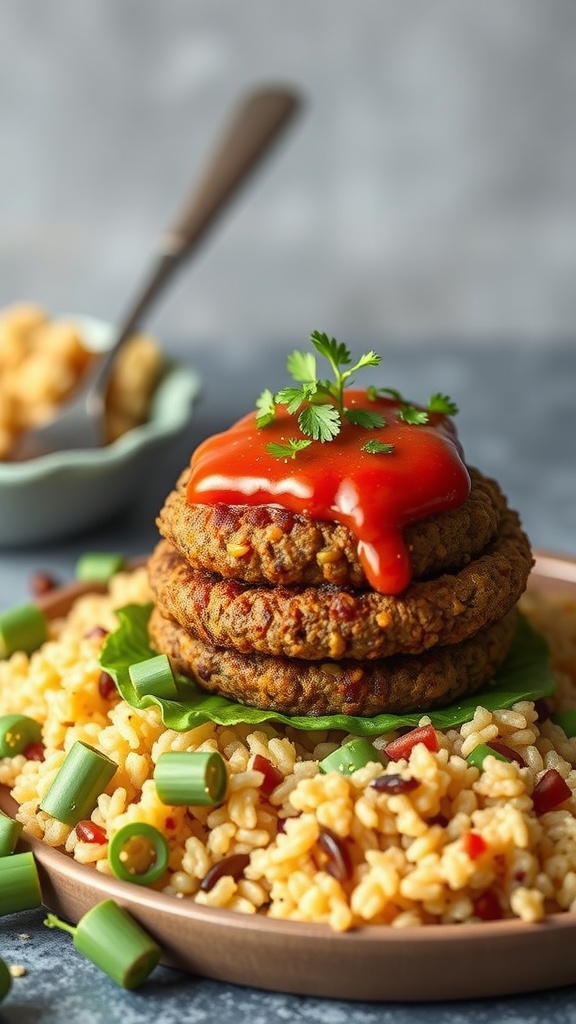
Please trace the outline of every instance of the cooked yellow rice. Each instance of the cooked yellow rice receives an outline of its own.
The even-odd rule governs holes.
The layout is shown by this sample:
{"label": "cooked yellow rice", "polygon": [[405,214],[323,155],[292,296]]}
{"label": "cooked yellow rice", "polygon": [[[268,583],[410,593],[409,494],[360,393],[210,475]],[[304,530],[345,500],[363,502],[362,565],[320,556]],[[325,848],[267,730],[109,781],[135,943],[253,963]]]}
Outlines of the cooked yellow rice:
{"label": "cooked yellow rice", "polygon": [[[179,898],[250,914],[260,912],[278,918],[327,923],[339,931],[370,923],[402,927],[476,920],[475,903],[486,892],[496,892],[505,916],[535,923],[551,912],[576,911],[576,801],[574,795],[555,810],[536,817],[530,793],[543,771],[554,767],[576,793],[576,742],[550,721],[537,724],[534,703],[525,701],[495,713],[478,706],[473,720],[459,728],[438,733],[440,750],[434,754],[419,743],[405,762],[367,765],[350,776],[319,772],[318,762],[348,738],[339,733],[303,733],[287,728],[201,725],[185,733],[164,728],[158,709],[135,710],[117,696],[105,700],[98,691],[101,639],[87,634],[95,625],[116,628],[115,608],[127,603],[150,600],[144,569],[114,577],[108,595],[89,595],[78,600],[66,619],[51,623],[51,639],[29,658],[21,652],[0,663],[0,713],[21,712],[42,722],[45,761],[26,760],[23,755],[0,760],[0,783],[10,786],[26,831],[108,875],[107,846],[80,841],[74,831],[37,808],[75,739],[87,742],[118,762],[118,770],[91,817],[110,837],[127,822],[145,821],[164,833],[170,848],[169,870],[154,888]],[[220,751],[226,762],[229,779],[225,802],[217,808],[164,806],[157,797],[153,776],[154,763],[164,751]],[[576,706],[576,601],[528,594],[523,600],[524,610],[552,644],[557,706]],[[329,873],[318,839],[322,828],[347,841],[353,864],[353,877],[341,883]],[[522,754],[527,767],[487,757],[482,773],[464,758],[479,744],[498,738]],[[199,886],[211,866],[236,852],[251,855],[241,880],[224,875],[209,892]],[[399,773],[417,778],[419,787],[403,795],[380,794],[368,784],[379,775]],[[266,801],[261,799],[262,774],[252,767],[255,754],[264,755],[285,777]],[[464,838],[472,831],[483,838],[487,849],[474,860],[469,856]],[[389,733],[373,742],[380,748],[397,734]]]}

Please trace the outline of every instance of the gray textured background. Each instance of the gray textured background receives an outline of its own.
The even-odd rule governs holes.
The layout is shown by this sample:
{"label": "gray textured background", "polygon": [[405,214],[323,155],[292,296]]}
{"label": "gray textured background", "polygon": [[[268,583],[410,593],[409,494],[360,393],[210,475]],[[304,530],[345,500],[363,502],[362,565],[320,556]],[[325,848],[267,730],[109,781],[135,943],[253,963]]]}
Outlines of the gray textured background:
{"label": "gray textured background", "polygon": [[159,310],[153,325],[167,337],[186,336],[192,344],[257,337],[284,344],[319,326],[349,339],[452,339],[471,344],[494,338],[537,344],[573,336],[576,317],[576,4],[569,0],[99,0],[0,0],[0,304],[31,296],[58,312],[67,308],[115,318],[139,278],[158,235],[171,218],[240,89],[272,78],[298,84],[308,96],[307,113]]}

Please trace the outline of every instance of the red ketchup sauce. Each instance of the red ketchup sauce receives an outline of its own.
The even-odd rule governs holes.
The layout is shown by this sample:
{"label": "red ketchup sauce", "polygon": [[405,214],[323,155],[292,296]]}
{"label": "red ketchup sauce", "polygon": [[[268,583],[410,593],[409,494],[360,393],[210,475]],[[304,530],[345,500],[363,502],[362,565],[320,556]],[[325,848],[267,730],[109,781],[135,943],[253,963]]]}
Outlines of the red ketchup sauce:
{"label": "red ketchup sauce", "polygon": [[[365,391],[351,389],[345,393],[346,407],[365,408],[385,416],[386,427],[369,430],[344,421],[338,437],[327,443],[315,442],[292,458],[276,459],[265,450],[269,442],[286,443],[289,438],[302,437],[295,417],[287,414],[285,406],[277,406],[277,416],[268,426],[258,429],[254,412],[249,413],[228,430],[205,440],[193,453],[187,496],[189,504],[277,505],[317,521],[334,521],[346,525],[358,541],[358,555],[371,588],[386,594],[399,594],[409,585],[412,575],[410,557],[402,536],[404,526],[464,503],[470,491],[470,480],[452,419],[445,415],[431,412],[427,425],[408,425],[400,420],[400,403],[388,398],[369,399]],[[373,438],[395,446],[391,454],[362,452],[362,446]]]}

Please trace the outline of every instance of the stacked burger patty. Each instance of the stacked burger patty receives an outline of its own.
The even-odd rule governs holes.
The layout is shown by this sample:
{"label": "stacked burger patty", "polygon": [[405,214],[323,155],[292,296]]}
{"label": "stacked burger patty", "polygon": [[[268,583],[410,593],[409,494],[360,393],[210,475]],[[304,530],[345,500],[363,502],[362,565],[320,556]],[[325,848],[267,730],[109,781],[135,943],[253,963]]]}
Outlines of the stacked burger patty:
{"label": "stacked burger patty", "polygon": [[510,509],[497,483],[471,468],[471,493],[463,505],[408,526],[403,535],[412,560],[413,582],[400,596],[377,593],[367,582],[358,557],[356,538],[339,523],[314,521],[276,506],[187,504],[186,496],[187,470],[168,497],[157,521],[162,538],[148,563],[155,604],[149,626],[153,647],[169,655],[176,669],[196,679],[203,688],[251,705],[294,715],[403,713],[443,705],[488,683],[509,650],[515,627],[517,602],[525,588],[532,563],[531,549],[516,513]]}

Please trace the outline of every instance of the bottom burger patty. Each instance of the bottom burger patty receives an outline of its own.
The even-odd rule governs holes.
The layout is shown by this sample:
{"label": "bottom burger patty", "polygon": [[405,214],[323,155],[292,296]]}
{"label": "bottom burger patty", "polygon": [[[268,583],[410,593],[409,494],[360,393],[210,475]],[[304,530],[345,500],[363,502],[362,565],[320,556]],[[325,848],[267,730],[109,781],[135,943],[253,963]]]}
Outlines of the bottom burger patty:
{"label": "bottom burger patty", "polygon": [[517,615],[514,609],[497,622],[457,645],[437,647],[419,655],[399,655],[367,661],[350,660],[311,662],[300,659],[258,654],[241,654],[233,649],[214,646],[202,641],[155,608],[150,619],[150,638],[155,649],[167,654],[178,671],[195,679],[203,688],[250,706],[260,707],[286,714],[315,716],[338,713],[368,716],[384,713],[404,713],[442,706],[463,695],[472,693],[491,680],[508,652],[513,638]]}

